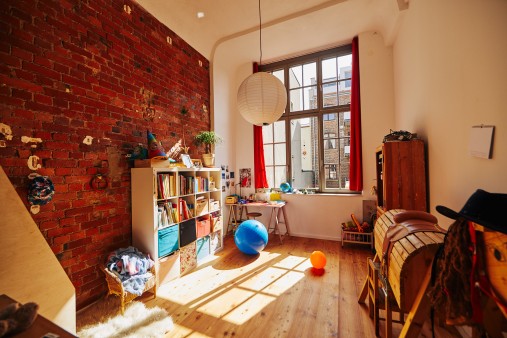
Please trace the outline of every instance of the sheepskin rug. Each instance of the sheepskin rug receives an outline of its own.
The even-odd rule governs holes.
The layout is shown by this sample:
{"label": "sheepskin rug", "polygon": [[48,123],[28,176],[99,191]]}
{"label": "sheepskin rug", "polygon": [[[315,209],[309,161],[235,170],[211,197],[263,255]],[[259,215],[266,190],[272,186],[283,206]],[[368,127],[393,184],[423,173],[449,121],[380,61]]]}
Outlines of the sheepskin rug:
{"label": "sheepskin rug", "polygon": [[138,338],[140,337],[161,338],[174,327],[173,322],[167,311],[158,307],[146,308],[144,304],[140,302],[132,302],[126,309],[124,315],[120,314],[114,317],[108,319],[104,322],[84,327],[76,334],[81,338],[116,338],[123,337]]}

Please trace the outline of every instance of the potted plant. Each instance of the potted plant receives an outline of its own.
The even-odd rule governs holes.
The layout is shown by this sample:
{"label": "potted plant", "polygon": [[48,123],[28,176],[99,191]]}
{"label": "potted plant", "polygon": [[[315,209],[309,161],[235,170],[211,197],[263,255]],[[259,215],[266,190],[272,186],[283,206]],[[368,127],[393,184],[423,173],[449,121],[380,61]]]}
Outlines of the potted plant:
{"label": "potted plant", "polygon": [[206,167],[214,167],[214,155],[211,151],[211,146],[220,143],[223,139],[213,131],[200,131],[195,137],[195,141],[197,145],[204,144],[205,148],[205,154],[203,154],[203,165]]}

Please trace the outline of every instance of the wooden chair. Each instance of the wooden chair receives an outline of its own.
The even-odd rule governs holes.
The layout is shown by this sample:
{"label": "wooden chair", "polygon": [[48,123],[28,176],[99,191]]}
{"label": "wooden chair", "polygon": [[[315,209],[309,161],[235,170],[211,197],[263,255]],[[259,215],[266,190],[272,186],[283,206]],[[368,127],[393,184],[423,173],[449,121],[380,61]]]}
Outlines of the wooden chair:
{"label": "wooden chair", "polygon": [[[103,273],[104,272],[108,286],[108,295],[113,294],[120,296],[120,309],[122,314],[124,314],[126,304],[127,304],[139,296],[135,294],[129,292],[125,290],[121,281],[114,273],[110,271],[106,268],[102,268]],[[144,288],[143,293],[150,290],[156,299],[156,274],[155,267],[152,267],[149,271],[153,274],[146,283]]]}
{"label": "wooden chair", "polygon": [[[382,281],[379,274],[380,268],[380,262],[376,262],[369,258],[367,259],[368,269],[367,281],[368,287],[368,305],[370,318],[374,318],[375,332],[376,336],[379,336],[379,324],[380,320],[385,320],[385,326],[386,338],[392,338],[392,322],[403,323],[404,315],[400,309],[393,296],[389,292],[389,286],[384,284],[388,281]],[[399,313],[400,319],[395,321],[392,318],[392,311]],[[385,310],[385,318],[380,318],[380,309]]]}

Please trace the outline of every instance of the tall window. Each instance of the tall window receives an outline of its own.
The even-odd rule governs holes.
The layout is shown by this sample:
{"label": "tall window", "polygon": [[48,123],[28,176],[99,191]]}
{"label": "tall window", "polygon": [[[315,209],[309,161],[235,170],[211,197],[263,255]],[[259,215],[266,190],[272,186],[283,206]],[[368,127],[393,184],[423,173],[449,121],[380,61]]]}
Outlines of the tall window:
{"label": "tall window", "polygon": [[270,187],[278,188],[281,182],[289,182],[296,189],[308,189],[323,192],[349,192],[350,114],[351,71],[352,67],[351,46],[347,45],[318,53],[261,66],[260,70],[271,73],[284,82],[288,95],[288,102],[286,110],[280,120],[271,125],[263,127],[264,151],[268,183]]}

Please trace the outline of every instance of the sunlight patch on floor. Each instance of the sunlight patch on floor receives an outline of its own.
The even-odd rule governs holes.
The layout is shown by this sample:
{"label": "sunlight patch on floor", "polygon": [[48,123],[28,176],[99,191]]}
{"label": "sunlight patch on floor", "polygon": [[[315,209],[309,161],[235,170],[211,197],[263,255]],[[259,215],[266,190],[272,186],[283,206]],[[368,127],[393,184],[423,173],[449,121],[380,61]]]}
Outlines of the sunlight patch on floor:
{"label": "sunlight patch on floor", "polygon": [[244,266],[235,269],[227,270],[222,270],[209,266],[203,268],[192,272],[182,277],[177,281],[167,283],[161,286],[158,291],[163,298],[182,305],[188,305],[197,302],[191,306],[197,306],[217,293],[223,291],[224,286],[245,275],[274,259],[281,255],[275,253],[261,252],[258,259]]}
{"label": "sunlight patch on floor", "polygon": [[297,256],[288,256],[280,261],[273,265],[273,267],[276,267],[288,269],[293,269],[297,266],[303,262],[308,259],[308,258]]}
{"label": "sunlight patch on floor", "polygon": [[290,289],[306,276],[303,273],[295,271],[289,271],[284,275],[266,288],[262,292],[275,296],[279,296]]}
{"label": "sunlight patch on floor", "polygon": [[255,294],[253,291],[249,291],[242,289],[237,288],[233,288],[210,301],[204,304],[197,309],[201,312],[217,318],[223,317],[223,316],[243,303],[250,298]]}
{"label": "sunlight patch on floor", "polygon": [[256,291],[260,291],[284,274],[286,273],[286,270],[269,267],[268,268],[243,282],[238,286]]}
{"label": "sunlight patch on floor", "polygon": [[191,329],[181,325],[175,323],[174,325],[174,329],[165,336],[167,336],[172,337],[174,332],[176,332],[176,336],[178,337],[193,338],[213,338],[209,336],[201,333],[200,332],[196,332]]}
{"label": "sunlight patch on floor", "polygon": [[277,298],[270,296],[262,294],[257,294],[249,299],[226,315],[223,319],[240,326],[262,311],[263,308],[267,306]]}
{"label": "sunlight patch on floor", "polygon": [[312,266],[309,258],[305,258],[305,260],[299,265],[292,270],[303,272],[309,269],[310,268],[312,268]]}
{"label": "sunlight patch on floor", "polygon": [[[242,325],[255,316],[261,313],[266,306],[275,301],[277,297],[288,291],[305,277],[305,270],[312,267],[307,257],[293,256],[280,257],[280,254],[263,251],[256,257],[235,268],[225,270],[213,265],[207,266],[181,277],[176,287],[171,286],[171,282],[163,285],[159,293],[161,297],[190,308],[194,308],[198,311],[209,316],[222,319],[236,325]],[[197,333],[193,332],[188,337],[192,337]],[[238,251],[237,255],[244,255]]]}
{"label": "sunlight patch on floor", "polygon": [[303,257],[288,257],[273,265],[279,267],[266,267],[255,273],[252,277],[248,277],[242,282],[238,284],[232,289],[203,304],[198,310],[209,315],[222,318],[234,324],[241,325],[259,313],[279,296],[290,289],[305,277],[305,273],[298,271],[294,271],[294,268],[300,268],[305,265],[307,259]]}

